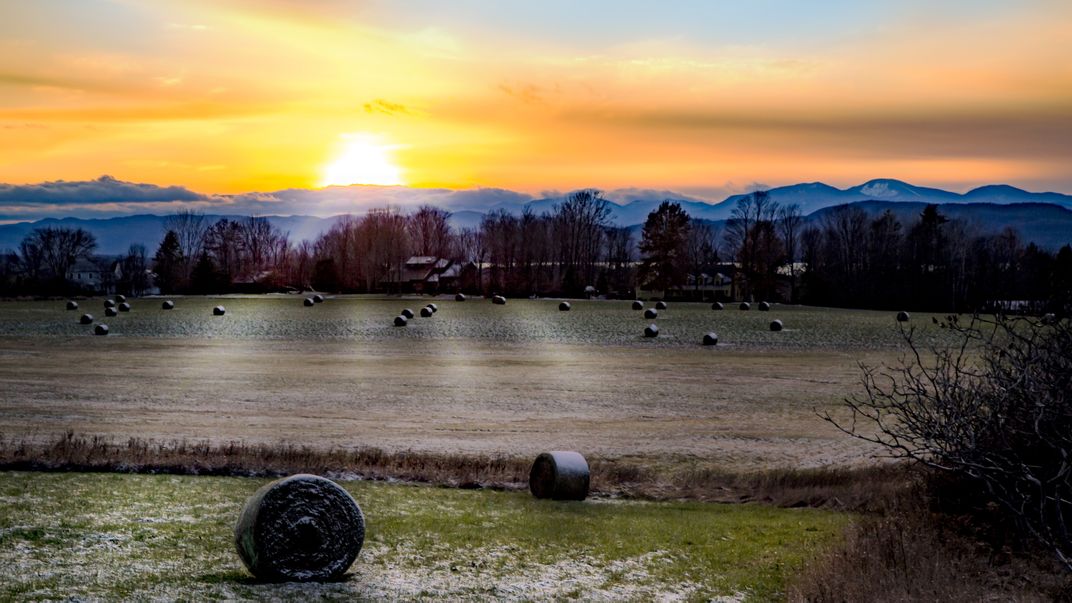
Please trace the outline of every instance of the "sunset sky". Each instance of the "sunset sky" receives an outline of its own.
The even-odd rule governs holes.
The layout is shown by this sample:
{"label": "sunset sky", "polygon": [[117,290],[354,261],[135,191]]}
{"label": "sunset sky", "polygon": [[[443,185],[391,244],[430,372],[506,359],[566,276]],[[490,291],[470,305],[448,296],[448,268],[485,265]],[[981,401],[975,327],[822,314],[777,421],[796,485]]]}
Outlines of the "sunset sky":
{"label": "sunset sky", "polygon": [[231,193],[363,183],[455,188],[498,187],[531,193],[585,187],[652,187],[715,199],[758,183],[772,186],[818,180],[843,187],[881,176],[961,191],[980,184],[1005,182],[1033,190],[1072,192],[1072,2],[913,2],[655,2],[327,1],[4,0],[0,6],[0,182],[18,184],[57,180],[91,180],[105,174],[128,181],[180,186],[205,193]]}

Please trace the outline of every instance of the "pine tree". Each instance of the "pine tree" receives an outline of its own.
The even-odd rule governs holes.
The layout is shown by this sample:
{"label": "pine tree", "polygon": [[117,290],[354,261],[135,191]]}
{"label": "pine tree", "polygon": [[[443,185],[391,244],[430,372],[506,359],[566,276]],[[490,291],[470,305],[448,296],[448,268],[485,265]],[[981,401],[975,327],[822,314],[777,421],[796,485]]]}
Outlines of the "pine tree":
{"label": "pine tree", "polygon": [[168,294],[176,291],[182,287],[184,276],[182,268],[185,262],[177,234],[172,230],[168,230],[160,244],[153,259],[154,271],[156,278],[156,283],[162,294]]}
{"label": "pine tree", "polygon": [[643,227],[640,249],[642,256],[640,280],[643,287],[650,290],[664,291],[680,283],[686,270],[686,246],[690,222],[689,216],[678,203],[663,201],[657,209],[649,214]]}

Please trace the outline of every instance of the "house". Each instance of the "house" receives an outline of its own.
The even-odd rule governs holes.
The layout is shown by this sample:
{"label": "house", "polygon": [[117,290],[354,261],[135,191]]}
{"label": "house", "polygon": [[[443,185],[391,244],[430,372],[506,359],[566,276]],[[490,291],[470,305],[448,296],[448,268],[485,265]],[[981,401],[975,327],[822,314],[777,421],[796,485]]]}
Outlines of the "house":
{"label": "house", "polygon": [[100,257],[78,258],[67,271],[66,279],[78,288],[90,292],[107,294],[115,292],[115,285],[123,278],[122,261]]}
{"label": "house", "polygon": [[383,282],[389,286],[397,286],[400,292],[436,294],[442,292],[452,292],[461,290],[468,280],[475,280],[476,265],[471,262],[465,263],[456,262],[450,259],[431,256],[411,256],[402,266],[400,271]]}

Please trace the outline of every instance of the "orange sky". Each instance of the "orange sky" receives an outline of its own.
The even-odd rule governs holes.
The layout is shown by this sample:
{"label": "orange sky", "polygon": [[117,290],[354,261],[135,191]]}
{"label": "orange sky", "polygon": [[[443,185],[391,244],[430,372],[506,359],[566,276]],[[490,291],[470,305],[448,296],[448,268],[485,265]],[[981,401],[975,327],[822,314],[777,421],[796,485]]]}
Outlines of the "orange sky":
{"label": "orange sky", "polygon": [[[500,187],[530,192],[583,187],[652,187],[714,196],[758,182],[770,185],[819,180],[843,187],[881,176],[962,190],[984,183],[1005,182],[1034,190],[1072,190],[1072,4],[1065,2],[952,2],[937,10],[921,2],[803,4],[789,1],[673,3],[661,10],[651,3],[550,1],[533,6],[486,2],[322,2],[41,0],[0,7],[0,182],[17,183],[114,177],[217,193],[320,186],[351,140],[375,141],[373,162],[387,162],[407,186]],[[343,166],[341,172],[368,178],[369,171]]]}

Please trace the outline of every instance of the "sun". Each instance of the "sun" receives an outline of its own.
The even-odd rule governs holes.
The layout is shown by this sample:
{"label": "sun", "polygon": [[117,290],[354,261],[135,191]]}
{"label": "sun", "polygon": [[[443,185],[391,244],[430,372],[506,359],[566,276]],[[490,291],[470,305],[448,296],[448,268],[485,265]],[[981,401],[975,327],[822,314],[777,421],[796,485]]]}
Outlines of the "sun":
{"label": "sun", "polygon": [[323,168],[320,186],[361,184],[372,185],[400,185],[404,184],[399,166],[394,163],[392,156],[394,146],[383,143],[379,137],[368,133],[349,133],[340,135],[344,142],[337,157]]}

